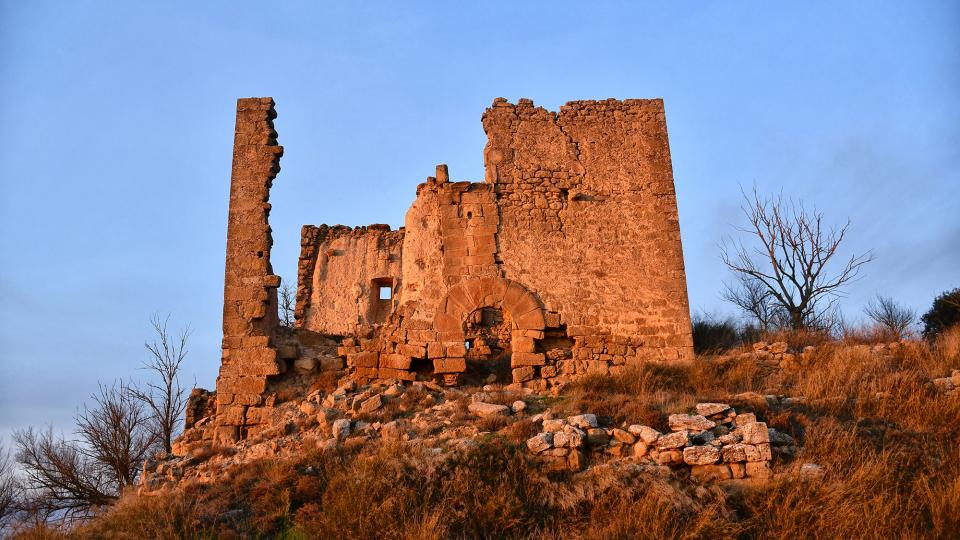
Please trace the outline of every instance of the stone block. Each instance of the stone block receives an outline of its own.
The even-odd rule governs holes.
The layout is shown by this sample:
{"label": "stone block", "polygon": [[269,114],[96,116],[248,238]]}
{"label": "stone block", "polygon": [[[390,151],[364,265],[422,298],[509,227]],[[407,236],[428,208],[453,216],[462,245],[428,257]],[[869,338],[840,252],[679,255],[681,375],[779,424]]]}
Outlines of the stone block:
{"label": "stone block", "polygon": [[438,374],[447,373],[460,373],[466,371],[466,362],[465,358],[439,358],[433,360],[434,372]]}
{"label": "stone block", "polygon": [[379,367],[384,368],[388,368],[400,370],[409,370],[412,363],[411,357],[400,354],[381,354],[379,360]]}
{"label": "stone block", "polygon": [[525,382],[531,380],[535,377],[536,372],[534,367],[530,366],[526,366],[512,369],[512,377],[514,383],[518,383]]}
{"label": "stone block", "polygon": [[379,363],[379,353],[375,352],[363,352],[359,353],[347,354],[347,365],[351,367],[360,367],[371,368],[378,367]]}
{"label": "stone block", "polygon": [[540,366],[545,365],[546,361],[544,353],[535,353],[513,352],[511,356],[511,367],[534,366]]}

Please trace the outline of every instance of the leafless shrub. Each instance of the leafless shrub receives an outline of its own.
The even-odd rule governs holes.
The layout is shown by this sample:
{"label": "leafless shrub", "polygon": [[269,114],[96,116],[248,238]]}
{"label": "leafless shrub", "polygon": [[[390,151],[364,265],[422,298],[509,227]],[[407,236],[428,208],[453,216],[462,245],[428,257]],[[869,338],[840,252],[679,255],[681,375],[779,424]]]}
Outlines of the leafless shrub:
{"label": "leafless shrub", "polygon": [[917,316],[915,311],[899,304],[891,297],[885,297],[879,294],[870,301],[864,309],[866,315],[895,339],[899,340],[905,337]]}
{"label": "leafless shrub", "polygon": [[101,468],[81,451],[78,443],[55,436],[51,427],[44,431],[38,431],[31,428],[14,432],[14,441],[18,448],[16,459],[23,471],[25,494],[23,505],[27,512],[44,518],[59,513],[69,518],[87,515],[92,508],[108,505],[116,499],[116,493],[110,479]]}
{"label": "leafless shrub", "polygon": [[28,513],[44,518],[55,516],[73,518],[87,516],[92,510],[114,503],[125,487],[133,485],[144,460],[154,444],[155,438],[148,425],[148,417],[141,404],[122,382],[109,386],[101,386],[98,394],[92,396],[93,406],[85,408],[76,418],[78,440],[68,440],[54,435],[52,428],[42,432],[29,428],[13,433],[17,448],[16,459],[23,471],[24,508]]}
{"label": "leafless shrub", "polygon": [[144,409],[141,401],[134,396],[127,385],[121,382],[111,386],[101,386],[98,394],[92,396],[95,405],[91,408],[84,406],[84,410],[77,418],[77,432],[86,444],[81,447],[86,456],[92,460],[111,476],[116,491],[133,484],[143,463],[156,441],[156,437],[150,427],[150,416]]}
{"label": "leafless shrub", "polygon": [[801,204],[780,196],[770,199],[762,199],[755,190],[751,197],[744,193],[743,211],[750,225],[739,230],[755,237],[759,243],[750,248],[738,241],[724,242],[720,256],[730,270],[739,276],[746,276],[740,283],[750,291],[747,295],[734,287],[734,297],[745,301],[734,303],[741,307],[746,304],[749,312],[753,300],[770,301],[786,312],[789,328],[804,329],[821,326],[824,315],[832,311],[834,298],[842,294],[842,287],[856,278],[863,265],[872,260],[872,254],[854,255],[836,272],[828,273],[828,269],[846,235],[850,222],[838,228],[825,226],[823,214],[815,209],[808,211]]}
{"label": "leafless shrub", "polygon": [[185,392],[179,381],[179,374],[182,364],[187,354],[187,343],[191,332],[188,326],[175,336],[168,331],[168,317],[161,321],[157,315],[150,320],[157,339],[144,345],[150,354],[149,359],[143,363],[143,368],[156,374],[160,382],[147,382],[143,388],[132,386],[128,389],[134,397],[145,405],[149,411],[149,421],[158,441],[166,452],[171,452],[173,440],[179,429],[187,402]]}

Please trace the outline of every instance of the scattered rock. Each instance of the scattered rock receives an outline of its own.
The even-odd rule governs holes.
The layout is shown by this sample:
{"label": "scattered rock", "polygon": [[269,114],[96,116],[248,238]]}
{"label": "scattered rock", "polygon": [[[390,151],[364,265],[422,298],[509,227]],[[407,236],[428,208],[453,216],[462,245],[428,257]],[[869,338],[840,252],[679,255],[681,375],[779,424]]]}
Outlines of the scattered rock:
{"label": "scattered rock", "polygon": [[472,403],[468,406],[468,410],[472,413],[482,418],[485,418],[497,416],[509,416],[510,412],[510,408],[504,405],[493,404],[477,401]]}
{"label": "scattered rock", "polygon": [[332,435],[337,440],[342,440],[348,437],[351,431],[351,422],[347,419],[338,419],[333,422],[332,427]]}
{"label": "scattered rock", "polygon": [[526,402],[521,400],[517,400],[512,404],[511,408],[514,413],[520,413],[526,410],[527,406]]}
{"label": "scattered rock", "polygon": [[359,410],[360,413],[368,414],[373,412],[381,408],[383,404],[383,400],[380,394],[376,394],[368,398],[361,403]]}

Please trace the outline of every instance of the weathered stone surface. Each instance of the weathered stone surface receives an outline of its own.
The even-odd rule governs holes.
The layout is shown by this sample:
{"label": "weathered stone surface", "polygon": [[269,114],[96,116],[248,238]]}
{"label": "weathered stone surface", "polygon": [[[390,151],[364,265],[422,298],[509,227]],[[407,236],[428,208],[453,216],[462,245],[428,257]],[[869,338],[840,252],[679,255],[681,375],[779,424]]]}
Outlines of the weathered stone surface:
{"label": "weathered stone surface", "polygon": [[525,411],[527,408],[527,403],[521,400],[516,400],[511,406],[512,412],[516,414]]}
{"label": "weathered stone surface", "polygon": [[[453,182],[445,164],[419,186],[400,230],[379,224],[358,227],[306,225],[301,229],[295,314],[297,332],[277,331],[276,288],[281,284],[270,264],[269,189],[278,172],[282,148],[277,145],[272,98],[238,100],[225,274],[223,355],[216,399],[223,405],[266,406],[268,379],[282,376],[289,359],[301,375],[317,369],[301,356],[333,354],[314,343],[321,334],[345,336],[334,347],[356,380],[395,379],[411,381],[431,371],[449,387],[472,378],[466,365],[510,364],[513,383],[543,391],[582,375],[616,373],[641,360],[677,361],[692,358],[692,343],[673,176],[662,100],[572,101],[553,113],[524,100],[512,105],[499,97],[481,117],[486,135],[483,182]],[[244,414],[234,415],[239,436],[257,429]],[[342,369],[341,360],[320,360],[322,370]],[[567,331],[563,340],[555,340],[560,329]]]}
{"label": "weathered stone surface", "polygon": [[306,358],[300,358],[294,361],[294,368],[297,372],[302,374],[309,373],[315,370],[317,364],[315,359],[311,357]]}
{"label": "weathered stone surface", "polygon": [[382,407],[383,403],[382,395],[376,394],[366,399],[360,404],[359,411],[361,413],[367,414],[375,411]]}
{"label": "weathered stone surface", "polygon": [[348,437],[351,431],[351,422],[347,419],[337,419],[332,424],[331,429],[333,437],[338,440],[342,440]]}
{"label": "weathered stone surface", "polygon": [[745,466],[746,468],[746,476],[750,478],[757,478],[764,479],[769,478],[773,475],[768,462],[764,461],[762,462],[747,462]]}
{"label": "weathered stone surface", "polygon": [[566,419],[547,419],[542,421],[543,431],[552,432],[561,431],[567,424]]}
{"label": "weathered stone surface", "polygon": [[611,435],[617,440],[625,444],[632,444],[636,441],[636,437],[628,432],[621,429],[616,428],[611,431]]}
{"label": "weathered stone surface", "polygon": [[602,446],[607,444],[609,440],[609,437],[605,429],[600,428],[591,428],[587,430],[587,440],[588,444],[596,446]]}
{"label": "weathered stone surface", "polygon": [[536,453],[541,453],[553,446],[554,434],[546,432],[535,435],[526,441],[526,445],[531,452]]}
{"label": "weathered stone surface", "polygon": [[709,464],[705,465],[695,465],[691,467],[691,477],[702,482],[729,480],[732,476],[730,468],[724,464],[718,464],[714,465]]}
{"label": "weathered stone surface", "polygon": [[753,423],[746,424],[739,428],[742,434],[744,444],[761,444],[770,442],[769,432],[766,423],[762,422],[755,422]]}
{"label": "weathered stone surface", "polygon": [[638,425],[635,424],[628,427],[628,431],[632,434],[640,438],[644,443],[651,444],[655,442],[661,435],[658,431],[648,426]]}
{"label": "weathered stone surface", "polygon": [[595,428],[599,426],[596,416],[593,414],[582,414],[573,416],[567,418],[567,422],[571,425],[583,429]]}
{"label": "weathered stone surface", "polygon": [[731,407],[729,405],[720,403],[697,403],[696,408],[697,414],[707,417],[728,411]]}
{"label": "weathered stone surface", "polygon": [[481,402],[473,402],[468,405],[468,410],[472,413],[482,418],[485,418],[495,416],[510,416],[510,408],[504,405],[493,404]]}
{"label": "weathered stone surface", "polygon": [[659,450],[666,450],[685,447],[689,442],[689,433],[686,431],[679,431],[669,434],[660,436],[656,442],[656,445]]}
{"label": "weathered stone surface", "polygon": [[690,446],[683,449],[683,456],[684,462],[690,465],[707,465],[715,463],[720,459],[720,450],[711,446]]}
{"label": "weathered stone surface", "polygon": [[702,431],[710,429],[716,426],[716,423],[707,419],[701,415],[673,414],[668,417],[668,422],[672,431],[678,431],[685,430],[690,431]]}

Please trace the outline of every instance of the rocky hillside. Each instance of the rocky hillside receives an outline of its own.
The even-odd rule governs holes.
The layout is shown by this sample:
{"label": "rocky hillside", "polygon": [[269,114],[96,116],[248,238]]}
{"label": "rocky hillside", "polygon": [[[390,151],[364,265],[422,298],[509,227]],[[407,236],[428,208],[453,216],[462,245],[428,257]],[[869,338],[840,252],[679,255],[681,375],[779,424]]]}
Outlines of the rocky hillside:
{"label": "rocky hillside", "polygon": [[[361,386],[348,379],[322,381],[276,405],[271,428],[233,446],[216,446],[187,431],[172,454],[149,460],[138,493],[129,493],[119,505],[69,534],[75,537],[483,538],[639,538],[956,537],[960,526],[960,348],[954,343],[931,347],[919,342],[859,345],[828,343],[807,346],[784,343],[760,343],[750,349],[700,358],[685,366],[648,364],[613,376],[593,376],[544,392],[512,386],[448,388],[429,382],[383,381]],[[193,430],[202,430],[207,419],[199,418]]]}

